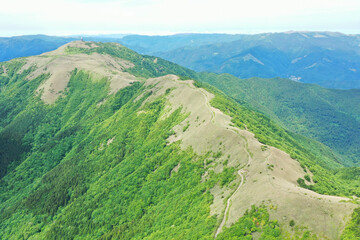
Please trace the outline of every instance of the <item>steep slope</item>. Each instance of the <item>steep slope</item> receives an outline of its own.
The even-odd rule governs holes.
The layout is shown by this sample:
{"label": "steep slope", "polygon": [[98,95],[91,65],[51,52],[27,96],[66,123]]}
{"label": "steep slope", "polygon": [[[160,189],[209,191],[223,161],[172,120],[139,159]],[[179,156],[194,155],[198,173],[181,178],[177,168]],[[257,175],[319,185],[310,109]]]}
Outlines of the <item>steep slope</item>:
{"label": "steep slope", "polygon": [[[3,148],[0,161],[3,170],[0,182],[0,231],[5,239],[180,239],[203,239],[240,237],[239,231],[247,231],[242,236],[260,235],[264,237],[281,239],[290,236],[310,236],[307,229],[320,238],[338,239],[356,205],[350,199],[319,194],[359,195],[358,190],[319,165],[322,160],[280,127],[259,114],[230,100],[215,89],[204,89],[192,80],[194,72],[158,58],[140,55],[120,45],[113,44],[73,42],[57,50],[40,56],[12,60],[2,64],[0,100],[1,125],[0,138],[10,148]],[[296,226],[289,227],[289,220],[295,220]],[[22,147],[11,148],[13,142]]]}
{"label": "steep slope", "polygon": [[201,73],[200,77],[203,81],[213,85],[238,101],[248,103],[271,118],[282,124],[288,129],[292,131],[315,139],[334,149],[342,158],[341,162],[346,165],[358,165],[360,160],[360,154],[358,146],[360,145],[360,90],[344,90],[326,89],[315,85],[303,84],[289,80],[280,78],[272,79],[250,78],[252,79],[240,79],[227,74],[221,75]]}

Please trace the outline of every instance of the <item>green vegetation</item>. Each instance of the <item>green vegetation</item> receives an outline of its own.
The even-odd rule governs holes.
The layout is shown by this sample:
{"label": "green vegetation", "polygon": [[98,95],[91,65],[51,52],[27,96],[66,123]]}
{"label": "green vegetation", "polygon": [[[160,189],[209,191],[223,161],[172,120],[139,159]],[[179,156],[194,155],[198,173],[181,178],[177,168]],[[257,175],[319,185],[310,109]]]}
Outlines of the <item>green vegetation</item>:
{"label": "green vegetation", "polygon": [[232,167],[224,167],[223,171],[219,174],[220,182],[220,186],[222,187],[226,185],[227,185],[234,180],[235,180],[236,176],[235,173],[236,169]]}
{"label": "green vegetation", "polygon": [[267,164],[267,168],[270,170],[273,170],[274,169],[274,165],[272,164]]}
{"label": "green vegetation", "polygon": [[341,238],[343,240],[356,240],[360,239],[360,208],[356,208],[358,209],[355,209],[352,215],[352,218],[346,227]]}
{"label": "green vegetation", "polygon": [[305,180],[309,182],[311,181],[311,179],[309,175],[307,173],[304,177]]}
{"label": "green vegetation", "polygon": [[297,183],[298,183],[300,187],[304,188],[308,188],[310,187],[306,184],[304,179],[300,178],[297,179]]}
{"label": "green vegetation", "polygon": [[289,225],[290,227],[294,227],[295,225],[295,221],[294,220],[290,220]]}
{"label": "green vegetation", "polygon": [[182,131],[184,132],[188,129],[190,125],[188,121],[187,124],[183,127]]}
{"label": "green vegetation", "polygon": [[265,206],[258,207],[252,206],[251,211],[247,210],[243,216],[234,224],[230,228],[226,228],[218,235],[216,239],[223,240],[244,240],[249,239],[249,240],[253,239],[252,234],[255,232],[261,233],[259,240],[260,239],[269,239],[267,240],[276,239],[281,239],[281,231],[277,222],[278,221],[271,221],[269,218],[269,214]]}
{"label": "green vegetation", "polygon": [[14,62],[3,63],[0,67],[4,66],[7,70],[7,74],[0,76],[0,85],[1,89],[0,102],[0,143],[1,147],[0,152],[0,178],[4,176],[8,171],[8,169],[13,169],[18,165],[21,160],[22,154],[26,153],[30,148],[29,144],[21,142],[28,128],[41,118],[42,118],[43,111],[38,111],[37,106],[33,106],[26,111],[24,111],[28,98],[32,97],[35,90],[41,81],[47,77],[45,76],[41,76],[31,81],[24,81],[25,77],[31,72],[32,68],[19,74],[16,73],[20,70],[24,63],[23,61],[12,61]]}
{"label": "green vegetation", "polygon": [[262,151],[266,151],[268,148],[268,146],[266,145],[262,145],[261,148]]}

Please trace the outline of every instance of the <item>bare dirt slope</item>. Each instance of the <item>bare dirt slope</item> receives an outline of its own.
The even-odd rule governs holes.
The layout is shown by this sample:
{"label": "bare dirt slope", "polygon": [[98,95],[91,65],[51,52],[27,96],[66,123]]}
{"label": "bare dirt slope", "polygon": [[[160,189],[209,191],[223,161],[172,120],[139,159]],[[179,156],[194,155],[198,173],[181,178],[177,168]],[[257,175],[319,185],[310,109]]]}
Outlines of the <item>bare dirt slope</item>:
{"label": "bare dirt slope", "polygon": [[221,188],[217,185],[212,191],[215,200],[210,213],[217,214],[219,221],[219,227],[215,234],[219,233],[223,226],[229,226],[237,221],[252,204],[259,205],[264,204],[273,206],[270,210],[271,218],[277,219],[284,228],[290,232],[289,221],[294,219],[296,226],[303,226],[317,234],[320,238],[338,239],[348,218],[355,206],[350,203],[342,202],[347,198],[321,195],[309,190],[300,188],[297,183],[297,178],[303,178],[305,174],[299,163],[284,152],[272,147],[262,150],[262,145],[250,132],[231,127],[231,118],[212,106],[208,103],[214,96],[203,89],[194,87],[192,81],[181,81],[175,76],[169,75],[162,77],[147,80],[147,85],[152,87],[154,93],[152,98],[164,94],[167,88],[173,89],[168,98],[169,102],[169,112],[181,106],[190,115],[182,123],[174,128],[176,134],[169,137],[169,143],[180,140],[183,148],[192,146],[195,151],[200,154],[210,151],[216,152],[221,151],[223,155],[213,167],[216,172],[222,171],[222,163],[228,154],[230,157],[228,165],[238,167],[238,179],[228,186],[236,186],[231,189]]}
{"label": "bare dirt slope", "polygon": [[79,40],[65,45],[54,51],[40,55],[26,58],[26,63],[20,71],[22,71],[36,65],[36,70],[29,75],[28,79],[31,80],[43,74],[50,74],[50,77],[39,87],[38,91],[43,91],[41,98],[43,101],[49,104],[54,103],[64,89],[66,88],[70,78],[71,73],[75,68],[88,71],[99,77],[107,77],[110,81],[111,93],[115,92],[122,88],[127,86],[131,83],[138,80],[132,75],[123,71],[124,69],[135,66],[131,62],[121,59],[102,54],[94,53],[90,55],[84,54],[66,54],[65,50],[67,47],[90,48],[98,47],[93,43],[87,45]]}

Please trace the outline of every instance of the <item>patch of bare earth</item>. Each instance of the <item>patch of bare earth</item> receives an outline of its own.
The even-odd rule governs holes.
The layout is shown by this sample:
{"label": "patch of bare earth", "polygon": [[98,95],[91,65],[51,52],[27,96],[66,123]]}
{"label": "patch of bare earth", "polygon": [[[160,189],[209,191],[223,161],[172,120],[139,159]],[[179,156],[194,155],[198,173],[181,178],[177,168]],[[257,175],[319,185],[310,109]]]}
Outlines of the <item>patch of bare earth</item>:
{"label": "patch of bare earth", "polygon": [[146,84],[152,87],[153,95],[147,100],[150,101],[158,96],[165,94],[166,89],[173,89],[168,96],[167,115],[179,107],[183,106],[183,111],[189,114],[183,122],[174,128],[175,134],[169,137],[168,142],[174,142],[180,140],[182,148],[192,147],[196,153],[203,154],[209,151],[222,152],[222,157],[216,160],[219,164],[214,169],[216,173],[223,170],[222,162],[229,155],[228,166],[233,166],[237,168],[237,179],[228,185],[233,187],[228,188],[217,185],[210,191],[214,196],[214,201],[211,207],[211,214],[217,214],[219,221],[219,227],[214,235],[222,231],[224,226],[229,227],[238,220],[251,205],[259,205],[264,204],[274,206],[269,210],[271,219],[277,219],[283,228],[291,233],[292,229],[289,225],[290,220],[295,220],[296,226],[304,226],[315,233],[321,238],[338,239],[345,224],[355,207],[354,204],[341,202],[347,198],[322,195],[306,189],[300,188],[297,183],[297,178],[302,178],[306,174],[297,161],[293,159],[286,153],[273,147],[261,148],[262,144],[257,140],[251,132],[232,127],[230,118],[219,110],[212,107],[209,102],[214,96],[203,89],[194,87],[192,80],[182,81],[172,74],[163,77],[148,79]]}
{"label": "patch of bare earth", "polygon": [[175,166],[171,171],[170,176],[174,175],[173,174],[178,172],[181,165],[181,163],[177,163],[179,164]]}
{"label": "patch of bare earth", "polygon": [[7,68],[3,65],[2,64],[2,69],[3,75],[5,75],[6,77],[7,73]]}
{"label": "patch of bare earth", "polygon": [[115,139],[115,137],[112,138],[107,141],[107,146],[109,146]]}
{"label": "patch of bare earth", "polygon": [[50,77],[38,88],[38,92],[42,91],[41,99],[48,104],[54,103],[61,93],[67,86],[70,79],[71,72],[75,69],[88,71],[98,78],[107,77],[110,81],[110,93],[113,93],[129,85],[133,82],[137,81],[137,78],[123,70],[134,66],[131,62],[118,58],[107,55],[95,53],[89,55],[85,54],[73,54],[69,55],[65,54],[66,47],[92,48],[97,47],[95,44],[91,43],[87,45],[83,42],[77,41],[65,45],[54,51],[40,55],[26,58],[26,63],[20,71],[24,71],[32,66],[36,66],[36,70],[31,73],[28,77],[29,81],[43,74],[50,74]]}

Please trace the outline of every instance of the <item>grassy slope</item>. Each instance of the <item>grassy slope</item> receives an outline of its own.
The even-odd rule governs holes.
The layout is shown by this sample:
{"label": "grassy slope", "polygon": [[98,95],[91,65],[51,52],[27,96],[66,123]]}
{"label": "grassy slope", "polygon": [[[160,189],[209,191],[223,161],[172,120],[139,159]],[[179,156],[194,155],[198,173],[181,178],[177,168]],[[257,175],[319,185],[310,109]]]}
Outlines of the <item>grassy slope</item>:
{"label": "grassy slope", "polygon": [[315,85],[301,84],[285,79],[262,79],[258,78],[244,79],[240,79],[228,74],[219,75],[208,73],[202,73],[200,78],[204,81],[213,85],[238,101],[242,102],[246,102],[287,128],[292,131],[317,140],[325,144],[333,149],[342,156],[342,163],[349,166],[359,164],[360,158],[360,151],[358,147],[360,144],[360,104],[360,90],[342,90],[326,89]]}
{"label": "grassy slope", "polygon": [[[161,119],[165,102],[163,97],[141,106],[147,95],[135,102],[133,101],[145,91],[141,83],[136,83],[107,98],[109,87],[106,79],[95,79],[83,71],[73,71],[65,96],[52,105],[44,105],[34,93],[35,89],[46,76],[30,81],[25,80],[26,73],[17,76],[15,70],[0,80],[3,85],[0,99],[2,119],[0,136],[10,142],[5,132],[16,133],[18,143],[26,148],[18,148],[18,161],[7,165],[8,171],[0,181],[0,231],[4,238],[38,238],[54,239],[59,236],[70,239],[76,236],[82,238],[160,239],[164,238],[187,239],[211,239],[218,223],[215,217],[208,217],[212,200],[209,190],[219,181],[224,182],[229,176],[211,173],[209,181],[201,182],[201,176],[205,171],[203,161],[210,156],[197,156],[189,149],[183,152],[177,144],[167,145],[166,140],[174,126],[185,118],[178,109],[169,118]],[[260,114],[236,103],[218,92],[213,104],[234,117],[235,123],[240,127],[245,125],[257,135],[260,140],[288,151],[304,165],[312,168],[318,181],[314,189],[321,192],[348,195],[354,194],[351,180],[348,184],[313,162],[325,162],[321,157],[312,155],[287,132]],[[97,51],[128,59],[138,65],[130,71],[139,77],[151,77],[172,73],[191,77],[193,72],[162,60],[154,63],[154,58],[140,56],[130,50],[105,43]],[[252,210],[230,230],[224,230],[224,238],[238,234],[252,224],[253,231],[260,231],[265,236],[276,238],[279,234],[278,225],[267,218],[266,209],[259,208],[260,213]],[[7,63],[17,69],[22,66],[17,60]],[[180,161],[181,167],[178,173],[169,174]],[[250,220],[259,217],[263,220],[260,226]],[[5,106],[11,103],[12,107],[6,110]],[[107,144],[109,139],[113,139],[112,144]],[[106,98],[105,102],[98,106]]]}

